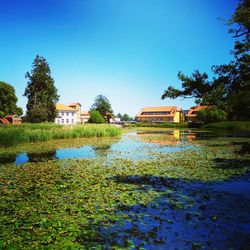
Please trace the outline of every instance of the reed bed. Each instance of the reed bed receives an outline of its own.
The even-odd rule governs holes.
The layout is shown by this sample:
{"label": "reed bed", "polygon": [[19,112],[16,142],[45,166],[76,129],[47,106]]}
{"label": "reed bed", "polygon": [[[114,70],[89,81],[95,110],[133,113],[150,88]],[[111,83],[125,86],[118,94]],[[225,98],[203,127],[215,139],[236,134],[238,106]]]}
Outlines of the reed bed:
{"label": "reed bed", "polygon": [[32,124],[26,123],[27,124],[15,125],[6,125],[0,126],[0,146],[5,147],[15,146],[21,143],[26,143],[40,141],[48,141],[54,139],[63,139],[80,138],[103,137],[111,137],[118,136],[122,133],[120,129],[111,125],[105,124],[90,124],[66,126],[59,125],[47,123],[36,124]]}

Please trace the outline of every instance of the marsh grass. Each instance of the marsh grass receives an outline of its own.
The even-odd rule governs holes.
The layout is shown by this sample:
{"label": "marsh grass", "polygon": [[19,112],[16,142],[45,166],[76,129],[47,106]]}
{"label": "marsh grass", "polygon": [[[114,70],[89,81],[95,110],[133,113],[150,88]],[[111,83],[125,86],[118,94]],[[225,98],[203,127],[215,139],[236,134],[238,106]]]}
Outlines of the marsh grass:
{"label": "marsh grass", "polygon": [[46,123],[38,124],[30,124],[26,124],[18,125],[8,125],[0,127],[0,146],[6,147],[15,146],[21,143],[40,142],[48,141],[54,139],[64,139],[81,138],[104,137],[111,137],[118,136],[122,133],[119,128],[109,125],[105,125],[87,124],[81,125],[65,126],[53,124]]}

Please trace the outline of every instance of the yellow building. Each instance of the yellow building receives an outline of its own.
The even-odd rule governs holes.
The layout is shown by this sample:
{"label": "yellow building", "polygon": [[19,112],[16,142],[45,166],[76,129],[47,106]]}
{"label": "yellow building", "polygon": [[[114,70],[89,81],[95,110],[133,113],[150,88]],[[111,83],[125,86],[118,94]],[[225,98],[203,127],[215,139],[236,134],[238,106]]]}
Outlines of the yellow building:
{"label": "yellow building", "polygon": [[184,122],[184,115],[181,108],[179,108],[176,106],[161,106],[157,107],[146,107],[141,109],[141,110],[136,117],[136,120],[140,122],[166,122],[177,123]]}

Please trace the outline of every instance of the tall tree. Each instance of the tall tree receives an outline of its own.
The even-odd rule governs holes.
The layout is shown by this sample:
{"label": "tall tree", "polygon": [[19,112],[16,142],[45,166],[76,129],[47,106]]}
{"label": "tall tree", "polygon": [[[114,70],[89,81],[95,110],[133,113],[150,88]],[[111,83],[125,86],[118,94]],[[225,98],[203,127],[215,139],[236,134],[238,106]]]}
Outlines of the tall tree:
{"label": "tall tree", "polygon": [[53,122],[57,114],[55,106],[59,99],[59,95],[57,94],[57,90],[54,84],[54,80],[51,76],[50,68],[45,58],[37,55],[34,60],[31,71],[26,73],[25,77],[29,80],[26,88],[24,94],[28,98],[27,107],[27,120],[31,122],[42,122],[46,121]]}
{"label": "tall tree", "polygon": [[228,118],[232,120],[234,119],[243,120],[250,120],[250,57],[249,53],[250,45],[250,0],[242,0],[239,4],[228,24],[234,27],[229,30],[229,32],[234,34],[234,38],[236,39],[233,53],[234,59],[229,63],[224,65],[214,66],[212,68],[214,75],[213,79],[209,81],[206,73],[200,73],[197,69],[190,78],[181,73],[177,74],[182,83],[182,89],[177,89],[171,85],[164,92],[161,99],[183,97],[185,98],[194,97],[197,103],[214,105],[228,113]]}
{"label": "tall tree", "polygon": [[91,111],[99,111],[99,112],[103,117],[104,118],[109,120],[108,116],[109,117],[111,117],[113,115],[113,111],[111,107],[110,100],[109,102],[108,98],[103,95],[98,95],[95,99],[94,103],[91,108]]}
{"label": "tall tree", "polygon": [[15,89],[9,84],[5,82],[0,81],[0,118],[9,114],[13,114],[22,115],[23,112],[21,108],[17,106],[17,100],[18,100],[15,94]]}

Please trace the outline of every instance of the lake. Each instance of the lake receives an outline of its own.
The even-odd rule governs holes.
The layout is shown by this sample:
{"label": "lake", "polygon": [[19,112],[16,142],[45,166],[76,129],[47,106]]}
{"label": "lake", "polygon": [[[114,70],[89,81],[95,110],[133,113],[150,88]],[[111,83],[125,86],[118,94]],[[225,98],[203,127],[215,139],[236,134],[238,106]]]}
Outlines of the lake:
{"label": "lake", "polygon": [[78,249],[82,247],[90,248],[157,249],[249,249],[250,241],[250,176],[249,135],[245,133],[228,133],[218,134],[210,131],[190,130],[155,130],[128,131],[117,140],[98,139],[99,143],[88,142],[76,147],[59,146],[47,152],[45,147],[42,152],[24,152],[0,158],[2,163],[0,175],[2,179],[2,196],[0,205],[2,237],[6,246],[9,235],[14,235],[13,246],[28,244],[29,248],[40,247],[60,248],[61,244]]}

